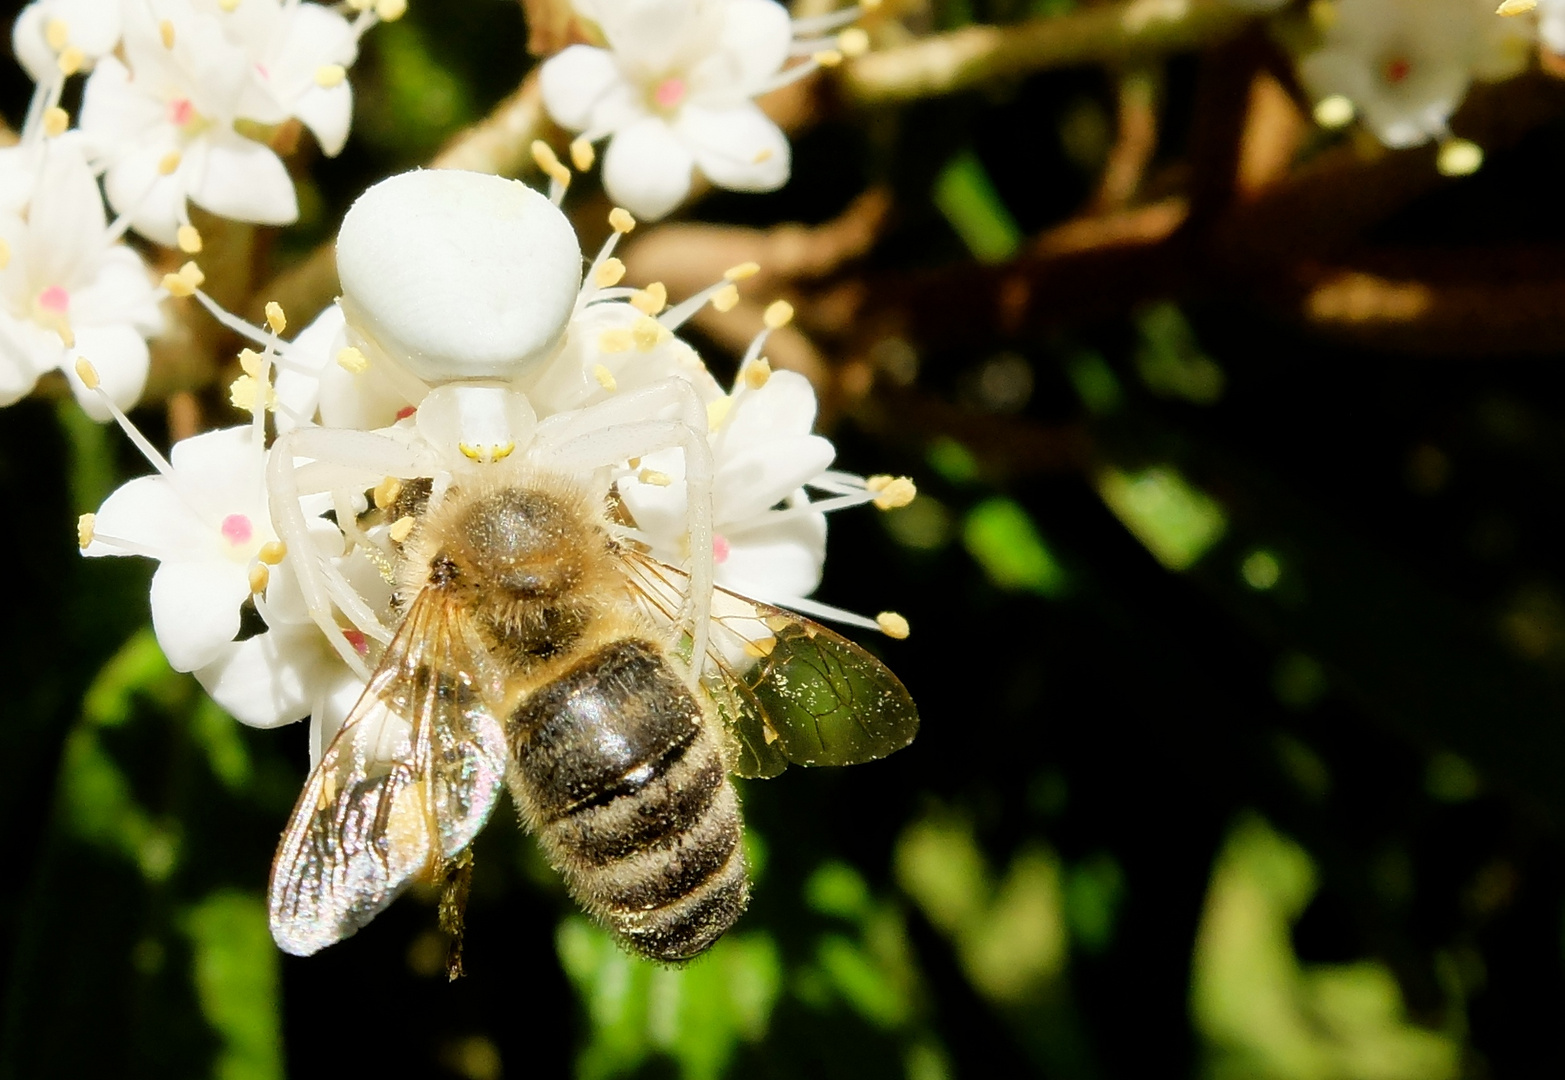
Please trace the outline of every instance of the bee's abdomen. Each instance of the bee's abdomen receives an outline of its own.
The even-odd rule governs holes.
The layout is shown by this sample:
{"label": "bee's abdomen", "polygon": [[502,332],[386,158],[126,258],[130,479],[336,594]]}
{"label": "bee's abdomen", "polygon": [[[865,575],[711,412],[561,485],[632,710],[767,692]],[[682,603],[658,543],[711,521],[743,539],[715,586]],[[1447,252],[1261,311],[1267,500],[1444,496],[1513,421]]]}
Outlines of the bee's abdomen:
{"label": "bee's abdomen", "polygon": [[643,641],[627,640],[603,647],[530,696],[511,716],[510,730],[519,798],[574,895],[636,950],[661,960],[686,960],[710,946],[740,916],[748,896],[737,799],[717,745],[694,696],[658,650]]}

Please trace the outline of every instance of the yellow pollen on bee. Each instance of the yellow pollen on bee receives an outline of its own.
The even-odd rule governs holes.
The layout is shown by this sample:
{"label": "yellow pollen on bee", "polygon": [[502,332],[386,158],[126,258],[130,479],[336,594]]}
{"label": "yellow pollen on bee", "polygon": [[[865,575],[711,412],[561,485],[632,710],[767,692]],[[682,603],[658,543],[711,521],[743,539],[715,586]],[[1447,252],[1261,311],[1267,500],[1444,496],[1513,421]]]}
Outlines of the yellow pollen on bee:
{"label": "yellow pollen on bee", "polygon": [[637,469],[640,467],[641,457],[632,457],[626,460],[630,469]]}
{"label": "yellow pollen on bee", "polygon": [[324,89],[332,89],[342,84],[346,78],[346,70],[341,64],[323,64],[316,68],[314,75],[314,81],[317,86]]}
{"label": "yellow pollen on bee", "polygon": [[264,311],[267,324],[274,334],[280,334],[286,329],[287,321],[286,316],[281,306],[275,301],[268,301],[265,306]]}
{"label": "yellow pollen on bee", "polygon": [[1509,17],[1524,14],[1535,9],[1537,5],[1537,0],[1504,0],[1497,9],[1496,13],[1501,16]]}
{"label": "yellow pollen on bee", "polygon": [[717,431],[729,415],[733,402],[731,397],[723,397],[709,403],[706,407],[709,431]]}
{"label": "yellow pollen on bee", "polygon": [[608,368],[600,364],[594,366],[592,373],[594,377],[603,389],[611,393],[616,391],[617,385],[615,378]]}
{"label": "yellow pollen on bee", "polygon": [[264,406],[269,410],[274,409],[276,404],[276,393],[274,388],[250,375],[245,374],[236,378],[230,386],[230,401],[237,408],[243,411],[254,411],[260,389],[264,386]]}
{"label": "yellow pollen on bee", "polygon": [[878,493],[873,502],[878,509],[887,510],[903,507],[913,502],[917,494],[916,486],[910,478],[885,475],[877,475],[869,478],[866,483],[867,490]]}
{"label": "yellow pollen on bee", "polygon": [[732,310],[739,303],[739,293],[736,285],[728,284],[714,293],[711,299],[712,307],[721,314]]}
{"label": "yellow pollen on bee", "polygon": [[792,319],[794,315],[794,308],[787,301],[777,300],[767,307],[763,316],[763,321],[767,329],[775,331],[787,325]]}
{"label": "yellow pollen on bee", "polygon": [[637,350],[643,352],[651,351],[672,336],[671,332],[655,319],[644,315],[639,318],[630,330],[630,336]]}
{"label": "yellow pollen on bee", "polygon": [[770,656],[775,649],[778,640],[771,636],[754,641],[746,640],[743,647],[746,654],[752,658],[759,659]]}
{"label": "yellow pollen on bee", "polygon": [[182,155],[177,151],[171,151],[160,160],[157,167],[159,174],[165,176],[171,175],[178,170],[182,160]]}
{"label": "yellow pollen on bee", "polygon": [[838,48],[845,57],[851,58],[861,56],[869,50],[870,42],[869,36],[862,28],[852,27],[840,33],[838,40]]}
{"label": "yellow pollen on bee", "polygon": [[667,305],[667,288],[660,282],[653,282],[644,289],[639,291],[630,298],[631,305],[647,316],[654,316],[661,312]]}
{"label": "yellow pollen on bee", "polygon": [[278,540],[273,540],[262,545],[257,554],[257,558],[261,563],[269,565],[279,565],[287,555],[287,548],[285,542]]}
{"label": "yellow pollen on bee", "polygon": [[45,111],[43,122],[43,128],[45,135],[52,138],[61,135],[68,129],[70,121],[69,114],[62,108],[55,106]]}
{"label": "yellow pollen on bee", "polygon": [[637,224],[635,219],[626,209],[619,207],[613,207],[608,216],[608,222],[615,232],[625,234],[633,230]]}
{"label": "yellow pollen on bee", "polygon": [[585,138],[579,137],[570,144],[569,151],[572,162],[578,171],[585,172],[593,166],[595,159],[595,152],[591,142]]}
{"label": "yellow pollen on bee", "polygon": [[86,59],[85,55],[79,47],[69,45],[59,52],[57,60],[57,67],[62,75],[71,76],[79,72],[85,63]]}
{"label": "yellow pollen on bee", "polygon": [[766,385],[773,373],[767,360],[762,356],[746,366],[744,373],[744,380],[746,385],[753,390],[757,390]]}
{"label": "yellow pollen on bee", "polygon": [[594,284],[600,288],[609,288],[619,283],[625,273],[625,267],[622,261],[615,257],[610,257],[603,262],[594,273]]}
{"label": "yellow pollen on bee", "polygon": [[77,529],[77,536],[79,548],[84,551],[90,546],[94,539],[95,523],[95,513],[84,513],[78,518]]}
{"label": "yellow pollen on bee", "polygon": [[761,268],[757,262],[749,261],[731,267],[725,271],[723,275],[725,279],[731,282],[736,282],[753,276],[759,272]]}
{"label": "yellow pollen on bee", "polygon": [[398,20],[406,13],[408,5],[407,0],[375,0],[374,9],[376,14],[383,22],[393,22]]}
{"label": "yellow pollen on bee", "polygon": [[880,612],[876,617],[876,621],[882,631],[886,636],[899,640],[907,638],[910,632],[908,621],[901,614],[891,611]]}
{"label": "yellow pollen on bee", "polygon": [[89,391],[98,389],[100,382],[99,376],[94,366],[84,357],[77,357],[74,367],[78,378]]}
{"label": "yellow pollen on bee", "polygon": [[[415,519],[411,516],[403,516],[389,526],[388,535],[394,542],[401,543],[405,541],[410,534],[415,524]],[[471,448],[463,444],[463,452],[466,453]]]}
{"label": "yellow pollen on bee", "polygon": [[349,346],[338,351],[335,359],[337,364],[342,368],[352,374],[363,374],[370,367],[368,359],[363,352],[355,347]]}
{"label": "yellow pollen on bee", "polygon": [[531,145],[531,152],[536,165],[552,180],[563,186],[569,186],[571,179],[570,170],[563,164],[550,146],[542,140],[534,140]]}
{"label": "yellow pollen on bee", "polygon": [[182,252],[189,254],[195,254],[201,252],[203,245],[203,241],[199,230],[192,225],[186,224],[179,227],[177,234],[177,245]]}
{"label": "yellow pollen on bee", "polygon": [[65,48],[69,40],[69,25],[61,18],[51,18],[46,23],[44,32],[45,40],[50,49],[57,53]]}
{"label": "yellow pollen on bee", "polygon": [[383,509],[392,505],[399,496],[404,487],[403,483],[399,478],[387,476],[373,489],[372,496],[376,506]]}
{"label": "yellow pollen on bee", "polygon": [[243,372],[252,378],[259,379],[263,376],[267,366],[266,362],[260,354],[251,349],[246,348],[240,351],[238,358]]}
{"label": "yellow pollen on bee", "polygon": [[835,67],[843,61],[844,55],[841,51],[834,49],[828,49],[813,54],[812,59],[822,67]]}
{"label": "yellow pollen on bee", "polygon": [[628,351],[635,346],[631,331],[623,328],[615,328],[601,332],[598,341],[598,349],[604,353],[618,353]]}
{"label": "yellow pollen on bee", "polygon": [[160,22],[159,27],[159,33],[160,39],[165,49],[173,49],[176,38],[175,27],[172,21],[165,19]]}
{"label": "yellow pollen on bee", "polygon": [[638,481],[651,486],[668,487],[672,482],[671,476],[663,472],[650,469],[642,469],[638,474]]}

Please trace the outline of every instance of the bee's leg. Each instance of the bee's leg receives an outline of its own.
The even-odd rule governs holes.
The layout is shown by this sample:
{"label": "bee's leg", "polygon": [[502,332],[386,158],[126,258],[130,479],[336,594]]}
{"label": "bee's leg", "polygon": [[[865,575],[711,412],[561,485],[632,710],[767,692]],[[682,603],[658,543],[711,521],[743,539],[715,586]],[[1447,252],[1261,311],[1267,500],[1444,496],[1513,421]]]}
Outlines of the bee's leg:
{"label": "bee's leg", "polygon": [[[362,490],[388,475],[407,478],[424,475],[416,455],[401,443],[374,433],[306,427],[285,433],[274,442],[267,464],[266,484],[274,528],[288,549],[310,615],[327,639],[352,670],[367,677],[364,663],[342,632],[333,615],[334,605],[362,632],[383,642],[390,636],[374,612],[330,560],[318,557],[309,535],[309,523],[301,500],[307,495],[355,487]],[[298,457],[312,459],[305,466],[295,465]]]}
{"label": "bee's leg", "polygon": [[690,588],[680,619],[687,623],[693,641],[692,668],[698,676],[706,653],[714,575],[712,505],[712,490],[715,467],[708,438],[706,409],[692,385],[682,378],[672,377],[581,410],[544,420],[537,431],[537,453],[551,465],[565,471],[583,471],[624,464],[627,460],[677,446],[684,451],[687,504],[687,528],[691,555]]}

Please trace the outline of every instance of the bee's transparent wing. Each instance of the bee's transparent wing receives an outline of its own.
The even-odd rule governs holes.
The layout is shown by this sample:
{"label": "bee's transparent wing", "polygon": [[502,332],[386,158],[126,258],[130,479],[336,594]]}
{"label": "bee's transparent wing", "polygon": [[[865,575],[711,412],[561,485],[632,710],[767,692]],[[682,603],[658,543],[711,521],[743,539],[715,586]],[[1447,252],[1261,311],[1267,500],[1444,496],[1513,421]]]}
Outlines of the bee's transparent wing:
{"label": "bee's transparent wing", "polygon": [[434,589],[427,588],[417,597],[361,696],[307,782],[292,813],[272,867],[268,912],[274,939],[285,952],[305,956],[356,932],[415,880],[433,874],[467,847],[491,813],[504,780],[507,757],[503,726],[494,713],[500,699],[500,675],[463,615]]}
{"label": "bee's transparent wing", "polygon": [[[881,758],[911,743],[919,727],[918,713],[909,693],[897,677],[871,654],[827,628],[794,613],[717,588],[712,603],[711,647],[700,679],[718,713],[739,745],[734,771],[742,776],[771,777],[791,763],[810,765],[847,765]],[[672,625],[689,580],[686,574],[632,550],[624,554],[631,586],[652,618]]]}

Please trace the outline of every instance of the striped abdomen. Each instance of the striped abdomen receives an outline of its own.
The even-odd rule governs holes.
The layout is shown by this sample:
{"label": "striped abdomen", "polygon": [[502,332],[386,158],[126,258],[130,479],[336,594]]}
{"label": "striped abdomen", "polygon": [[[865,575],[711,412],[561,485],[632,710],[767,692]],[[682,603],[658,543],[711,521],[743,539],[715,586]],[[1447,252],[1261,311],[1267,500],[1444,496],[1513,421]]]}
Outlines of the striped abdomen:
{"label": "striped abdomen", "polygon": [[692,693],[657,648],[643,641],[625,640],[601,648],[531,695],[510,717],[509,730],[514,765],[513,791],[575,897],[637,952],[666,962],[689,959],[709,947],[739,916],[749,898],[737,800],[717,744]]}

